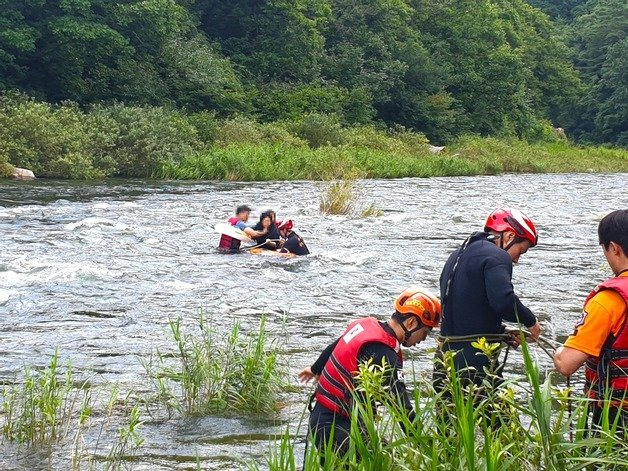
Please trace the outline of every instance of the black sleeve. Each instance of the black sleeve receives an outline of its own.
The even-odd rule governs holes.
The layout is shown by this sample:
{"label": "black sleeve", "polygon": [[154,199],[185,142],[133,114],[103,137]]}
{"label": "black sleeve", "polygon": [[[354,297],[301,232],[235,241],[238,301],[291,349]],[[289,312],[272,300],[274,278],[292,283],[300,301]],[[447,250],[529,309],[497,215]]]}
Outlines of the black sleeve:
{"label": "black sleeve", "polygon": [[516,295],[511,281],[512,271],[512,265],[509,260],[503,260],[487,264],[484,270],[486,294],[490,304],[494,311],[500,314],[504,320],[515,322],[519,321],[527,327],[533,326],[536,322],[536,318],[530,309],[523,305],[523,304]]}
{"label": "black sleeve", "polygon": [[330,356],[337,344],[340,339],[339,339],[334,342],[326,347],[311,367],[312,372],[316,375],[320,375],[322,372],[324,367]]}
{"label": "black sleeve", "polygon": [[285,242],[283,246],[282,251],[286,251],[298,255],[305,255],[309,254],[309,251],[305,245],[305,244],[301,238],[295,234],[290,236]]}
{"label": "black sleeve", "polygon": [[360,362],[367,362],[371,357],[374,364],[382,365],[384,360],[389,367],[387,374],[388,385],[392,394],[396,396],[408,412],[409,421],[413,421],[415,416],[414,410],[409,398],[403,376],[402,363],[397,354],[393,349],[381,343],[375,342],[365,344],[361,349],[359,353],[359,358]]}

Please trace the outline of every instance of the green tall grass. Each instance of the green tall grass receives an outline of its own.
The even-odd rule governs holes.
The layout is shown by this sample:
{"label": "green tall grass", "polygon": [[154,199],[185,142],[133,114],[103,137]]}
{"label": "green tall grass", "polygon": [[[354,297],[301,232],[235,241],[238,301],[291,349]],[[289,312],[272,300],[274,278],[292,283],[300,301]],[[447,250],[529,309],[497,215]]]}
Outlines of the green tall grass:
{"label": "green tall grass", "polygon": [[[120,469],[130,460],[143,441],[139,433],[140,422],[139,402],[130,407],[128,417],[121,417],[118,436],[107,440],[110,448],[106,455],[101,454],[101,440],[109,431],[116,406],[128,404],[129,397],[121,401],[118,396],[119,388],[114,386],[104,410],[99,410],[99,403],[93,396],[88,380],[78,380],[69,364],[60,365],[58,352],[54,352],[47,367],[41,370],[25,367],[23,382],[3,388],[0,405],[0,429],[4,440],[27,446],[26,453],[33,448],[49,450],[51,459],[55,456],[55,466],[76,470],[85,469],[101,469],[96,463],[102,463],[107,470]],[[95,435],[87,433],[95,424],[99,425]]]}
{"label": "green tall grass", "polygon": [[406,151],[393,151],[361,147],[322,147],[314,149],[307,147],[294,148],[280,144],[248,143],[216,147],[184,157],[179,161],[168,161],[153,175],[158,178],[175,179],[254,181],[283,180],[330,180],[342,178],[348,174],[357,174],[369,178],[438,177],[447,176],[491,175],[509,172],[519,173],[578,172],[628,172],[628,152],[620,149],[590,148],[581,148],[563,143],[541,144],[530,144],[517,140],[508,141],[488,138],[468,137],[457,142],[441,154],[429,154],[427,148],[410,153]]}
{"label": "green tall grass", "polygon": [[73,383],[73,374],[70,366],[60,367],[58,353],[54,352],[49,364],[44,370],[25,369],[25,375],[23,384],[4,387],[2,394],[2,435],[8,440],[28,444],[53,442],[64,438],[70,426],[70,422],[76,414],[83,415],[89,413],[89,405],[84,401],[80,401],[80,397],[87,391],[85,382],[76,390]]}
{"label": "green tall grass", "polygon": [[341,180],[330,183],[329,185],[322,195],[320,202],[320,210],[321,214],[344,215],[349,214],[352,210],[354,206],[355,195],[354,194],[354,184],[352,180],[349,179],[345,180]]}
{"label": "green tall grass", "polygon": [[244,333],[240,322],[234,322],[228,335],[219,332],[200,310],[196,335],[184,332],[180,318],[170,321],[170,328],[176,349],[173,354],[165,355],[158,350],[148,362],[142,362],[154,385],[155,393],[153,400],[163,405],[171,412],[182,412],[189,415],[231,411],[240,413],[273,414],[279,409],[279,394],[284,383],[282,366],[278,363],[279,346],[275,341],[268,338],[266,330],[266,318],[262,317],[256,330]]}
{"label": "green tall grass", "polygon": [[[585,399],[573,400],[573,410],[569,412],[567,392],[552,387],[550,374],[543,380],[524,340],[522,350],[525,363],[525,373],[523,377],[507,381],[494,389],[487,388],[465,387],[453,367],[451,355],[444,356],[449,368],[449,382],[443,391],[436,393],[427,379],[419,379],[414,390],[415,421],[410,422],[403,407],[382,388],[382,373],[372,366],[362,366],[359,377],[363,380],[360,395],[355,395],[350,448],[346,456],[336,456],[329,445],[317,451],[310,437],[303,470],[348,470],[469,470],[504,471],[535,470],[562,471],[584,469],[624,470],[628,451],[628,443],[615,434],[614,424],[603,424],[602,429],[593,435],[585,429],[588,403]],[[295,437],[287,433],[278,438],[265,464],[272,471],[298,469],[302,455],[297,443],[305,431],[297,429]],[[368,405],[370,400],[377,400],[381,405],[376,412]],[[258,465],[249,462],[248,469],[258,469]],[[320,459],[324,457],[324,465],[319,468]],[[569,431],[575,432],[572,441]],[[608,410],[608,400],[604,407]]]}

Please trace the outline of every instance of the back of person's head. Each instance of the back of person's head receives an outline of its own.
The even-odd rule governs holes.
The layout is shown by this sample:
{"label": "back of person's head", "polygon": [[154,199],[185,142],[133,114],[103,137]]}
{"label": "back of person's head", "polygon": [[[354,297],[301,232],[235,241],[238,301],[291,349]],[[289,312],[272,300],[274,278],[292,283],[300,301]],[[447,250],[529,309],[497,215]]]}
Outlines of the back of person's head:
{"label": "back of person's head", "polygon": [[236,210],[235,214],[238,215],[245,212],[251,212],[251,208],[247,205],[241,205],[237,207]]}
{"label": "back of person's head", "polygon": [[607,251],[611,242],[614,242],[622,248],[624,255],[628,256],[628,209],[614,211],[605,216],[599,223],[598,230],[599,242]]}
{"label": "back of person's head", "polygon": [[284,230],[288,232],[292,231],[294,224],[292,220],[290,219],[285,219],[280,221],[276,221],[276,225],[279,230]]}

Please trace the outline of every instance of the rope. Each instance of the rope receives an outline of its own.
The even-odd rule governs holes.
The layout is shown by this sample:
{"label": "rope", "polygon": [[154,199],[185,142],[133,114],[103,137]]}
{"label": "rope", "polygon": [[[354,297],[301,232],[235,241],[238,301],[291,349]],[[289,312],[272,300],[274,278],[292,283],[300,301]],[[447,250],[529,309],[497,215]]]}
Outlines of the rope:
{"label": "rope", "polygon": [[263,242],[252,246],[244,247],[240,248],[243,250],[248,250],[256,248],[258,248],[264,245],[268,242],[278,242],[282,239],[268,239]]}
{"label": "rope", "polygon": [[[502,363],[499,369],[503,372],[510,348],[508,340],[512,339],[512,334],[502,333],[504,334],[477,334],[461,336],[453,336],[447,337],[439,335],[437,339],[439,343],[454,342],[471,342],[483,337],[488,341],[493,342],[505,342],[508,346]],[[540,336],[536,339],[537,345],[553,360],[554,352],[561,344],[551,339]],[[570,418],[572,414],[571,387],[571,375],[566,376],[567,398],[568,412]],[[573,442],[574,437],[572,428],[570,428],[569,435],[570,442]],[[530,337],[530,333],[524,330],[520,331],[527,337]]]}
{"label": "rope", "polygon": [[512,339],[512,335],[503,333],[504,334],[473,334],[461,336],[445,336],[439,335],[437,338],[438,342],[442,343],[446,343],[451,342],[451,343],[462,342],[471,342],[476,341],[480,338],[484,338],[490,342],[505,342]]}

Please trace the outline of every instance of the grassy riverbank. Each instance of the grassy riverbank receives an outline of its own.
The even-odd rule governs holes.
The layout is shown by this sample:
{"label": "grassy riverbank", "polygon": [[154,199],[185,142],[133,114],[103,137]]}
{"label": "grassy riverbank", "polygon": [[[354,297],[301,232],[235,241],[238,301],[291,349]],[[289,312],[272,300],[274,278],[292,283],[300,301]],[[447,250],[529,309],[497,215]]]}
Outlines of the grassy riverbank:
{"label": "grassy riverbank", "polygon": [[175,179],[218,179],[250,181],[307,179],[324,180],[356,176],[371,178],[386,178],[497,174],[505,172],[628,172],[628,150],[574,146],[553,136],[549,129],[539,133],[544,139],[532,143],[519,140],[512,136],[489,138],[470,136],[459,138],[437,154],[430,153],[426,136],[401,128],[380,128],[373,126],[346,127],[333,115],[307,114],[291,121],[260,123],[244,118],[221,120],[206,112],[188,114],[159,107],[137,107],[122,105],[97,106],[84,110],[73,104],[53,105],[35,101],[23,96],[2,96],[0,100],[0,178],[10,176],[14,166],[32,170],[40,178],[94,179],[114,176]]}

